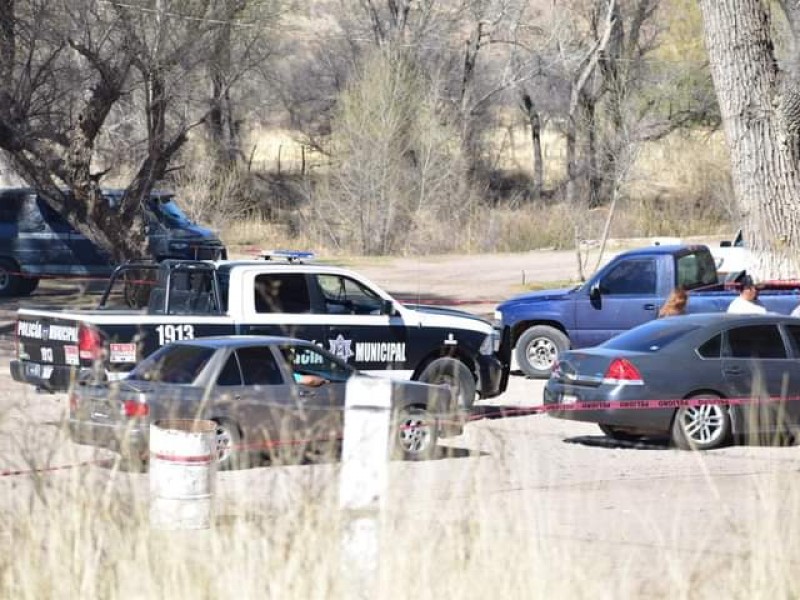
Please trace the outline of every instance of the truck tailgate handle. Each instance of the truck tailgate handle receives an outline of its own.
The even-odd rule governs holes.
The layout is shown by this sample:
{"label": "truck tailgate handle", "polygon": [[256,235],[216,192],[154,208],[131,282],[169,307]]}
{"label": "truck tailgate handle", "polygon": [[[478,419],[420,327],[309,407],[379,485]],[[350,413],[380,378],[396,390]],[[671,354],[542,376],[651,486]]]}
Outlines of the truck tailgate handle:
{"label": "truck tailgate handle", "polygon": [[652,303],[648,303],[643,306],[644,310],[651,311],[656,309],[656,305]]}

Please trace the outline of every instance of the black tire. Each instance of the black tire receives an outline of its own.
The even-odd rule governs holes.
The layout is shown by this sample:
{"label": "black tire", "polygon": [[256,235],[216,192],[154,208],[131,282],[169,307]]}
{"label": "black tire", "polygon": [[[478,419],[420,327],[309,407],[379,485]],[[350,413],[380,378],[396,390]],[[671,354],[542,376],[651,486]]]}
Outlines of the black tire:
{"label": "black tire", "polygon": [[[674,444],[681,449],[690,450],[708,450],[721,447],[730,442],[732,429],[730,413],[728,407],[717,404],[710,404],[696,407],[680,407],[675,414],[671,431],[671,437]],[[693,397],[695,399],[714,399],[719,400],[719,396],[712,394],[704,394]]]}
{"label": "black tire", "polygon": [[39,278],[33,277],[29,277],[27,278],[21,278],[19,284],[18,294],[22,296],[26,296],[31,294],[38,286],[40,281]]}
{"label": "black tire", "polygon": [[469,368],[458,359],[445,357],[436,359],[426,366],[419,377],[419,381],[431,384],[443,384],[454,387],[458,408],[465,411],[471,409],[474,403],[476,394],[476,382]]}
{"label": "black tire", "polygon": [[438,436],[438,425],[432,414],[424,408],[418,407],[404,407],[394,415],[392,427],[390,433],[392,437],[392,458],[414,461],[430,460],[436,456]]}
{"label": "black tire", "polygon": [[20,284],[22,277],[18,274],[19,268],[13,261],[6,259],[0,259],[0,297],[17,296],[20,292]]}
{"label": "black tire", "polygon": [[642,436],[624,428],[602,424],[598,424],[599,427],[606,436],[616,441],[631,442],[639,441]]}
{"label": "black tire", "polygon": [[218,470],[225,471],[248,468],[250,463],[249,456],[249,452],[242,447],[242,438],[240,430],[237,424],[227,420],[220,419],[215,421],[217,424],[216,434],[217,464]]}
{"label": "black tire", "polygon": [[548,378],[561,353],[568,349],[570,345],[569,340],[566,335],[554,327],[543,325],[537,325],[526,330],[517,340],[515,354],[518,365],[525,375],[531,378]]}

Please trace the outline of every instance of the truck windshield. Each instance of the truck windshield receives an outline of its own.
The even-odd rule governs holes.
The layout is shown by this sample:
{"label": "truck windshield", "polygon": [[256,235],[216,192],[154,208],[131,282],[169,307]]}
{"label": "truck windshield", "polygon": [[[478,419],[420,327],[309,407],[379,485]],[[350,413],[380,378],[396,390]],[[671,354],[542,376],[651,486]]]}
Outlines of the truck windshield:
{"label": "truck windshield", "polygon": [[159,220],[169,227],[176,228],[184,227],[192,224],[190,220],[175,202],[173,196],[161,196],[152,198],[150,203],[151,209]]}

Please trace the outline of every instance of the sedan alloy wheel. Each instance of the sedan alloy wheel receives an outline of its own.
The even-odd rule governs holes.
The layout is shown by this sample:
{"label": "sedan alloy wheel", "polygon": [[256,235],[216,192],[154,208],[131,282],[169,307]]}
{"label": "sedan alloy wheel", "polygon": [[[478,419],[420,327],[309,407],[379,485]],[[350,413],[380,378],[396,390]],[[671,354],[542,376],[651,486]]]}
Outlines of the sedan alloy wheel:
{"label": "sedan alloy wheel", "polygon": [[393,429],[395,456],[407,460],[424,460],[432,458],[435,454],[438,433],[436,420],[427,410],[416,407],[408,407],[400,410],[395,419],[395,425]]}
{"label": "sedan alloy wheel", "polygon": [[[731,419],[727,407],[717,404],[709,404],[700,406],[688,406],[679,408],[675,416],[672,431],[672,437],[677,446],[684,449],[706,450],[719,447],[727,442],[730,436],[731,428]],[[696,399],[719,399],[714,396],[701,396]]]}
{"label": "sedan alloy wheel", "polygon": [[227,470],[244,468],[248,467],[247,452],[241,448],[242,444],[241,436],[237,424],[224,420],[217,421],[216,436],[216,449],[218,468],[221,470]]}

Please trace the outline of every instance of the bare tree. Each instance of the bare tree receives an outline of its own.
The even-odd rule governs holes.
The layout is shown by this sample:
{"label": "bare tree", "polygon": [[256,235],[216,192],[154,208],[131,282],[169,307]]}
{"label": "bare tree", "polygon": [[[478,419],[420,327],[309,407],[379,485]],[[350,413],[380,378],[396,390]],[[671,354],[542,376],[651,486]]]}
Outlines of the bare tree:
{"label": "bare tree", "polygon": [[[221,31],[236,24],[228,2],[187,3],[155,0],[151,3],[101,3],[79,0],[63,4],[47,3],[14,4],[13,0],[1,0],[0,5],[0,48],[7,58],[2,67],[8,83],[0,93],[0,148],[6,152],[18,173],[42,191],[48,203],[81,232],[118,261],[141,256],[147,252],[142,206],[154,185],[165,177],[170,163],[185,143],[190,130],[205,121],[210,111],[208,96],[195,94]],[[118,206],[112,209],[101,197],[100,185],[107,172],[115,166],[100,168],[98,150],[104,135],[121,122],[109,117],[125,115],[124,145],[127,159],[135,161],[134,174]],[[141,109],[142,118],[130,117]]]}
{"label": "bare tree", "polygon": [[700,0],[704,24],[705,40],[729,150],[734,191],[740,208],[744,234],[757,259],[752,269],[761,277],[797,276],[799,264],[797,258],[800,247],[800,212],[797,208],[800,195],[800,171],[798,167],[800,120],[800,77],[798,70],[798,42],[800,38],[800,7],[797,2],[780,2],[788,21],[791,44],[790,60],[781,67],[775,52],[770,6],[760,0]]}
{"label": "bare tree", "polygon": [[461,188],[464,178],[457,149],[449,148],[455,132],[442,122],[442,115],[438,112],[436,86],[400,52],[388,47],[374,49],[350,84],[337,105],[332,138],[332,172],[327,186],[318,191],[314,206],[314,225],[328,234],[337,245],[355,246],[364,254],[384,254],[405,250],[425,222],[445,220],[453,225],[468,208],[468,198]]}

